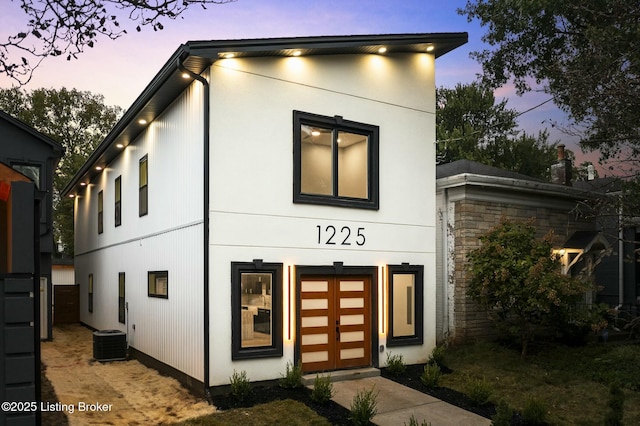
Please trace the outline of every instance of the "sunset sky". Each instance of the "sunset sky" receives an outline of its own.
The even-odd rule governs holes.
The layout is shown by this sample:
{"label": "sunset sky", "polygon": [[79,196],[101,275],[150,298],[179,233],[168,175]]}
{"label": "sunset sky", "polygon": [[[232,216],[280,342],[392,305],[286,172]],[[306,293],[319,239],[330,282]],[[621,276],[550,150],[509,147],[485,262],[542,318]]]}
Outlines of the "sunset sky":
{"label": "sunset sky", "polygon": [[[457,14],[456,9],[464,6],[466,0],[453,0],[446,2],[431,0],[374,1],[370,0],[272,0],[238,0],[229,4],[207,6],[206,10],[196,4],[177,20],[163,20],[164,30],[155,32],[149,27],[137,32],[133,23],[124,18],[120,22],[129,33],[114,41],[103,38],[75,60],[67,61],[66,57],[48,58],[42,63],[25,89],[48,88],[73,88],[104,95],[106,104],[128,108],[181,43],[192,40],[208,40],[333,35],[449,32],[469,32],[469,43],[436,60],[436,86],[453,87],[458,83],[471,83],[482,69],[468,54],[484,47],[480,39],[484,31],[477,22],[468,23],[466,17]],[[551,134],[550,142],[561,140],[583,160],[574,139],[551,127],[551,122],[566,124],[566,116],[550,102],[519,117],[520,128],[531,134],[547,128]],[[27,17],[19,7],[19,0],[3,0],[0,6],[0,40],[6,40],[6,36],[26,30]],[[508,107],[520,111],[524,111],[550,98],[543,94],[530,94],[523,97],[516,96],[512,87],[504,87],[495,92],[498,99],[509,98]],[[12,87],[11,81],[0,75],[0,88]]]}

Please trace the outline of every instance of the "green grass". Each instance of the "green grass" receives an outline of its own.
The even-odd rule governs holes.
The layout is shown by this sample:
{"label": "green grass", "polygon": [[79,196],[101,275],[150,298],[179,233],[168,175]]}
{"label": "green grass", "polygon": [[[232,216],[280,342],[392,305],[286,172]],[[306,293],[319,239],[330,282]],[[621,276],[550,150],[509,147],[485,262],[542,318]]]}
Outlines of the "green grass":
{"label": "green grass", "polygon": [[318,415],[312,410],[302,403],[291,400],[283,400],[265,404],[257,405],[250,408],[242,408],[229,410],[188,420],[175,424],[183,426],[223,426],[227,425],[232,426],[240,425],[265,426],[271,425],[276,426],[284,425],[299,426],[330,426],[330,424],[325,418]]}
{"label": "green grass", "polygon": [[624,424],[640,424],[640,345],[594,345],[576,348],[550,346],[537,350],[523,361],[518,350],[506,348],[497,344],[482,344],[450,348],[447,353],[447,365],[453,370],[453,374],[443,375],[439,385],[465,392],[469,377],[484,378],[491,384],[493,391],[490,400],[495,403],[502,401],[521,413],[534,397],[548,409],[547,418],[551,424],[602,425],[606,414],[609,397],[609,384],[614,381],[620,383],[625,393],[624,414]]}

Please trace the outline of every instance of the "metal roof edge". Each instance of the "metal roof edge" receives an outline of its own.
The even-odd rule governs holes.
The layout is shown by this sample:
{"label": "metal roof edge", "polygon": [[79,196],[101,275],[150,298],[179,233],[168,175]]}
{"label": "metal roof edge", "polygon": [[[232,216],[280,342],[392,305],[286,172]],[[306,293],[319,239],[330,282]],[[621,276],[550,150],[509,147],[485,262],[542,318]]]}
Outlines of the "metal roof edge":
{"label": "metal roof edge", "polygon": [[[218,54],[225,50],[233,49],[250,52],[261,52],[276,55],[273,51],[308,48],[346,50],[381,44],[402,45],[433,43],[446,43],[436,55],[438,57],[468,42],[468,33],[463,32],[455,33],[422,33],[334,36],[319,36],[301,37],[196,41],[189,41],[181,45],[177,49],[120,119],[109,133],[90,155],[85,162],[63,189],[62,196],[69,196],[87,174],[92,179],[92,170],[98,161],[106,156],[108,151],[117,139],[121,138],[127,131],[134,139],[141,133],[131,128],[142,113],[178,71],[176,63],[180,59],[186,62],[190,57],[204,59],[209,65],[219,58]],[[185,79],[184,88],[192,82]],[[204,70],[198,69],[196,73],[200,73]]]}

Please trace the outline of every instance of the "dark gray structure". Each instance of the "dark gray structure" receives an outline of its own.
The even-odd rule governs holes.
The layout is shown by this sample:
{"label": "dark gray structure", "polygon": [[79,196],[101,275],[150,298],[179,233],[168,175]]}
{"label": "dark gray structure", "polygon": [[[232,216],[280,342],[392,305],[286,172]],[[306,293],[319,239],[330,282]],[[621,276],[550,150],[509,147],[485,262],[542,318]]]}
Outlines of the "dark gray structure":
{"label": "dark gray structure", "polygon": [[[52,201],[54,171],[64,151],[59,144],[16,119],[0,111],[0,320],[0,399],[4,402],[21,402],[0,411],[0,424],[38,424],[40,420],[39,406],[40,396],[40,337],[51,338],[51,257],[53,250]],[[46,318],[41,324],[41,310]]]}

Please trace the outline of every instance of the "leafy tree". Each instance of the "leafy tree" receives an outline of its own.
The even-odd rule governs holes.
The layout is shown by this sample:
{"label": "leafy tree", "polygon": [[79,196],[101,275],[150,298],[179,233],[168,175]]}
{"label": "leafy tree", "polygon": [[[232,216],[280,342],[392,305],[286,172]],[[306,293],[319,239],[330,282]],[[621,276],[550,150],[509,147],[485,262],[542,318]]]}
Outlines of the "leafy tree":
{"label": "leafy tree", "polygon": [[603,159],[619,158],[625,162],[616,166],[617,172],[624,164],[631,173],[640,160],[640,122],[638,112],[640,108],[640,32],[637,25],[640,20],[640,2],[626,0],[588,1],[560,0],[469,0],[464,8],[457,11],[470,21],[477,19],[488,29],[482,40],[493,47],[472,54],[483,65],[484,81],[495,88],[513,80],[519,93],[540,89],[552,96],[556,104],[569,113],[574,122],[584,128],[581,143],[585,150],[599,150]]}
{"label": "leafy tree", "polygon": [[225,3],[236,0],[17,0],[25,14],[25,29],[19,33],[9,36],[6,41],[0,43],[0,73],[6,75],[20,85],[26,84],[42,60],[50,56],[59,56],[66,55],[67,60],[74,59],[87,48],[92,48],[101,36],[111,39],[117,39],[128,31],[120,26],[122,14],[136,25],[136,30],[141,31],[143,26],[150,26],[154,31],[163,30],[162,19],[175,19],[182,15],[190,6],[197,4],[204,8],[208,5]]}
{"label": "leafy tree", "polygon": [[60,195],[61,191],[95,148],[111,129],[122,113],[122,108],[105,105],[103,96],[81,91],[62,89],[39,89],[28,92],[15,88],[11,89],[0,89],[0,109],[28,124],[37,130],[60,143],[66,150],[65,156],[60,161],[54,177],[53,207],[54,211],[54,241],[62,241],[65,255],[73,255],[74,246],[73,235],[73,202],[69,199],[62,199]]}
{"label": "leafy tree", "polygon": [[492,90],[477,83],[470,84],[458,84],[454,89],[438,88],[436,94],[436,135],[438,142],[438,154],[440,162],[449,162],[461,159],[469,159],[488,165],[544,179],[549,179],[548,167],[556,160],[556,144],[548,144],[548,132],[540,132],[536,137],[517,130],[517,111],[508,109],[506,99],[497,104]]}
{"label": "leafy tree", "polygon": [[522,357],[526,356],[528,344],[542,326],[552,326],[555,319],[568,317],[565,312],[573,310],[580,297],[591,288],[587,282],[562,275],[559,259],[552,255],[552,233],[547,234],[543,239],[536,239],[536,229],[529,223],[519,223],[503,220],[499,225],[480,238],[481,246],[468,254],[471,277],[467,291],[469,296],[488,312],[490,318],[499,327],[520,340]]}

